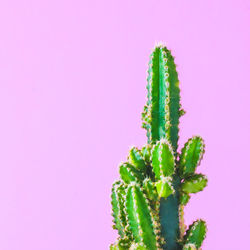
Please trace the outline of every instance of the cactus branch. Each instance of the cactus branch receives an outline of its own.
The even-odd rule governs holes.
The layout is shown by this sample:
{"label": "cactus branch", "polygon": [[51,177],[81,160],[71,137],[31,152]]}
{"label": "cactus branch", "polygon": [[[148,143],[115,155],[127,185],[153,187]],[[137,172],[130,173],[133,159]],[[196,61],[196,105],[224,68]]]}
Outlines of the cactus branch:
{"label": "cactus branch", "polygon": [[184,146],[182,150],[182,152],[180,156],[180,173],[182,176],[186,176],[193,173],[197,167],[199,165],[202,158],[205,150],[205,146],[204,142],[202,138],[198,136],[196,136],[194,137],[189,139],[187,143]]}
{"label": "cactus branch", "polygon": [[185,244],[194,244],[196,248],[200,248],[204,239],[206,235],[207,229],[205,221],[201,220],[198,220],[193,223],[193,224],[189,226],[189,228],[186,233],[184,237]]}
{"label": "cactus branch", "polygon": [[118,181],[113,184],[113,185],[111,197],[112,197],[112,207],[113,211],[114,223],[115,223],[114,228],[117,229],[120,236],[123,237],[125,236],[125,228],[127,223],[125,214],[124,207],[125,199],[124,201],[125,190],[124,185],[119,181]]}
{"label": "cactus branch", "polygon": [[128,214],[128,222],[134,238],[136,243],[143,243],[147,248],[152,250],[161,248],[160,247],[159,237],[158,234],[159,222],[153,214],[150,207],[149,202],[143,193],[142,189],[136,184],[131,184],[128,189],[127,193],[126,202],[126,207]]}

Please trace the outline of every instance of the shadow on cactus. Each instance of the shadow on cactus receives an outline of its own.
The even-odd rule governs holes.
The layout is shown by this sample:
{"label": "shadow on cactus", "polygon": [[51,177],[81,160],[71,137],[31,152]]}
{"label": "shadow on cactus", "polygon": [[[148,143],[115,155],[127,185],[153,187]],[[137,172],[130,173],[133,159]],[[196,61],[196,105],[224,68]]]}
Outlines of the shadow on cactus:
{"label": "shadow on cactus", "polygon": [[147,131],[148,143],[140,149],[132,147],[129,152],[127,160],[119,166],[120,180],[114,183],[112,189],[112,205],[114,229],[118,230],[119,236],[118,240],[110,246],[110,250],[123,250],[127,249],[148,250],[164,249],[171,250],[199,250],[206,235],[207,228],[205,221],[198,219],[187,229],[184,223],[184,207],[188,202],[192,193],[196,193],[203,190],[207,184],[207,179],[205,175],[195,172],[204,154],[204,140],[199,136],[194,136],[187,141],[179,154],[178,150],[178,143],[179,119],[185,112],[181,109],[180,98],[179,81],[174,58],[166,47],[158,44],[154,49],[150,57],[147,81],[147,101],[142,114],[143,126]]}

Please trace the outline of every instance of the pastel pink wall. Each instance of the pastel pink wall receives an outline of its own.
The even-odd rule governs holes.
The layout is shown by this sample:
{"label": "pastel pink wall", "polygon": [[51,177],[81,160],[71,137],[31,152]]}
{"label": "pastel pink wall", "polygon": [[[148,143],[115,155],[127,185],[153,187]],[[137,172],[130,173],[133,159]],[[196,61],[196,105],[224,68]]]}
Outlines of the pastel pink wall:
{"label": "pastel pink wall", "polygon": [[117,164],[126,158],[129,146],[133,145],[142,146],[146,141],[145,131],[141,127],[140,115],[146,99],[146,71],[149,54],[156,41],[164,41],[175,56],[181,84],[182,104],[187,113],[181,120],[180,146],[192,135],[201,135],[206,141],[206,153],[199,171],[208,175],[209,184],[205,191],[194,196],[186,209],[186,220],[187,224],[200,217],[207,220],[209,230],[203,250],[230,250],[249,249],[250,217],[249,181],[250,103],[249,93],[250,37],[249,33],[250,17],[250,2],[246,0],[153,0],[125,0],[86,1],[74,0],[9,0],[0,2],[0,250],[105,250],[118,234],[111,229],[110,192],[112,183],[118,176]]}

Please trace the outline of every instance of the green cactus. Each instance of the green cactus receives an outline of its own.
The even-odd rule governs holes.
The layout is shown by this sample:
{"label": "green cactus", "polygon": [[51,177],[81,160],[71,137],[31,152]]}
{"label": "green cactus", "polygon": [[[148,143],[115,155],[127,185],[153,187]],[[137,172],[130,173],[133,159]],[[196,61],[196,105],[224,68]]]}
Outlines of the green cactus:
{"label": "green cactus", "polygon": [[159,43],[154,49],[150,57],[147,82],[148,98],[142,114],[143,126],[147,131],[147,144],[140,149],[133,147],[129,151],[127,162],[121,163],[119,167],[120,179],[113,184],[112,193],[112,204],[114,228],[118,230],[119,238],[110,248],[116,250],[132,249],[145,250],[199,250],[206,235],[207,227],[203,220],[196,220],[187,230],[184,221],[184,207],[188,202],[192,194],[203,190],[207,184],[207,177],[195,172],[203,156],[205,146],[201,137],[197,136],[191,137],[178,154],[178,146],[179,118],[185,113],[180,104],[180,93],[178,76],[173,56],[165,46]]}

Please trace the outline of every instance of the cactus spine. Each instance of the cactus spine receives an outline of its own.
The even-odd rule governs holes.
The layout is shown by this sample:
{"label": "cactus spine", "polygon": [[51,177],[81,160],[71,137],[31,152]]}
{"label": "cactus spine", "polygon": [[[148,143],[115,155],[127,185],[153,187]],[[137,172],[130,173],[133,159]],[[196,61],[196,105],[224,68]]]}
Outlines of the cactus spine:
{"label": "cactus spine", "polygon": [[185,113],[181,108],[179,82],[174,59],[169,50],[160,43],[154,49],[150,57],[147,81],[148,99],[142,114],[143,126],[147,131],[147,144],[143,146],[141,150],[135,147],[131,148],[126,162],[120,164],[119,168],[121,180],[114,182],[112,190],[112,206],[114,221],[114,228],[118,230],[120,237],[117,242],[111,245],[110,249],[116,250],[131,249],[154,250],[158,249],[171,250],[199,250],[206,235],[207,228],[204,220],[196,220],[187,230],[184,221],[184,207],[190,199],[192,193],[196,193],[203,190],[207,184],[206,176],[195,172],[203,156],[205,146],[201,137],[197,136],[190,138],[179,154],[178,150],[179,117]]}

